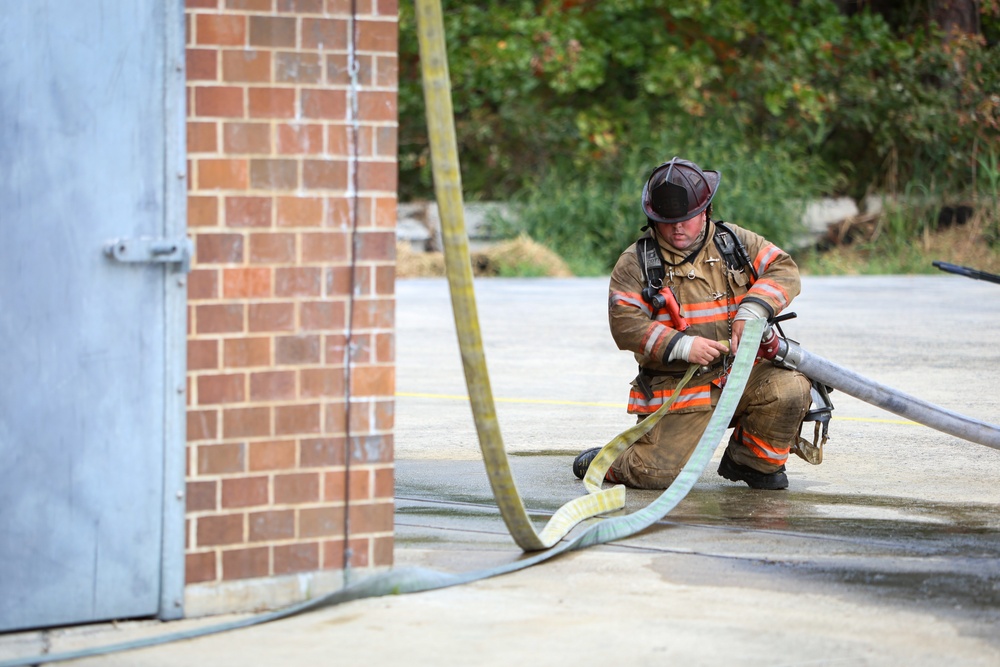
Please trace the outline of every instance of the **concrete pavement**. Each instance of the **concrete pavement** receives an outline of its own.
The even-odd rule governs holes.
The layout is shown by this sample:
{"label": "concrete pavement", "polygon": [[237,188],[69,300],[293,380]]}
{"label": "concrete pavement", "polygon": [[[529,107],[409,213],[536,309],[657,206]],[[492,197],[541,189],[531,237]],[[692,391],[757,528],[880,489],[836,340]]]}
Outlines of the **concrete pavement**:
{"label": "concrete pavement", "polygon": [[[720,479],[711,463],[692,492],[662,523],[632,538],[563,556],[524,571],[439,591],[363,600],[254,628],[144,650],[74,662],[80,665],[283,665],[302,664],[551,665],[608,660],[631,665],[941,665],[1000,665],[1000,451],[959,441],[834,392],[835,412],[825,462],[816,468],[794,458],[787,492],[759,492]],[[616,350],[606,327],[606,279],[477,280],[477,302],[499,422],[521,494],[541,526],[550,511],[584,491],[569,469],[572,458],[582,448],[601,445],[633,422],[624,411],[627,384],[636,371],[630,355]],[[493,505],[467,400],[445,280],[421,279],[398,282],[396,455],[397,469],[396,563],[460,572],[507,562],[521,557]],[[979,419],[1000,424],[1000,285],[944,276],[807,278],[784,331],[810,351],[897,389]],[[136,622],[46,633],[52,652],[210,622],[203,619],[167,624]],[[14,656],[43,637],[0,637],[0,659]],[[656,492],[629,491],[627,512],[648,503]]]}

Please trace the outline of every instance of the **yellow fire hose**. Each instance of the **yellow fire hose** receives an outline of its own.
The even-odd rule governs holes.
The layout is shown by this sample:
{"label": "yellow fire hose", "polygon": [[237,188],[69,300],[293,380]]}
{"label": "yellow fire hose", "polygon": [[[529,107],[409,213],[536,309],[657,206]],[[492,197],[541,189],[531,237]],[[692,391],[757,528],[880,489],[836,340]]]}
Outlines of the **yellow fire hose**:
{"label": "yellow fire hose", "polygon": [[[582,520],[624,507],[625,489],[621,484],[605,491],[600,488],[607,468],[621,451],[653,426],[670,407],[672,399],[640,423],[618,436],[603,449],[584,479],[588,494],[566,504],[555,513],[540,533],[535,530],[515,485],[500,433],[486,365],[476,307],[464,214],[460,170],[452,107],[450,81],[440,0],[416,0],[416,15],[428,130],[436,198],[439,206],[447,276],[463,365],[480,446],[493,493],[507,528],[517,544],[526,551],[547,549],[557,542]],[[693,366],[673,396],[677,396],[694,371]]]}

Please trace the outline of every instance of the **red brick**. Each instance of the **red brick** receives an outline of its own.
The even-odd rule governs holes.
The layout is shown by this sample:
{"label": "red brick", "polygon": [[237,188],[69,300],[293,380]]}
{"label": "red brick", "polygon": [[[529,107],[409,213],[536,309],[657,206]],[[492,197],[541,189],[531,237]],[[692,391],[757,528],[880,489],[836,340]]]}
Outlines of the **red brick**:
{"label": "red brick", "polygon": [[258,189],[281,190],[290,190],[298,188],[298,166],[297,161],[289,159],[252,159],[250,165],[251,186]]}
{"label": "red brick", "polygon": [[384,329],[392,328],[394,321],[394,301],[389,298],[377,298],[373,299],[359,299],[355,300],[352,314],[354,327],[361,330],[377,328]]}
{"label": "red brick", "polygon": [[272,201],[270,197],[231,196],[225,199],[225,215],[226,225],[230,227],[271,227]]}
{"label": "red brick", "polygon": [[266,154],[271,152],[270,124],[261,122],[228,122],[223,125],[223,145],[226,152],[232,154]]}
{"label": "red brick", "polygon": [[197,323],[196,330],[198,334],[225,333],[235,333],[243,331],[244,306],[237,304],[212,304],[210,305],[198,305],[195,310]]}
{"label": "red brick", "polygon": [[204,159],[196,161],[198,171],[197,188],[206,190],[217,189],[224,189],[241,190],[246,189],[249,183],[249,173],[247,161],[243,159]]}
{"label": "red brick", "polygon": [[375,357],[374,361],[381,363],[390,363],[395,361],[395,336],[391,333],[381,333],[374,336],[375,342]]}
{"label": "red brick", "polygon": [[310,189],[322,189],[345,190],[347,186],[347,161],[341,160],[316,160],[308,159],[303,161],[303,187]]}
{"label": "red brick", "polygon": [[185,556],[185,584],[191,584],[216,580],[217,576],[216,569],[216,554],[213,550],[208,552],[188,553]]}
{"label": "red brick", "polygon": [[319,368],[317,369],[302,369],[301,374],[301,380],[302,386],[301,395],[305,398],[334,397],[342,397],[344,393],[345,379],[343,368]]}
{"label": "red brick", "polygon": [[189,339],[187,343],[187,366],[189,371],[212,369],[217,369],[219,365],[218,340],[195,340]]}
{"label": "red brick", "polygon": [[355,276],[354,280],[353,291],[356,297],[370,297],[372,294],[372,267],[361,264],[354,267]]}
{"label": "red brick", "polygon": [[311,472],[279,475],[274,476],[274,503],[279,504],[309,503],[319,501],[319,474]]}
{"label": "red brick", "polygon": [[329,197],[327,200],[327,213],[324,222],[324,226],[342,229],[350,228],[352,224],[352,203],[345,197]]}
{"label": "red brick", "polygon": [[271,422],[270,407],[245,407],[243,408],[231,408],[223,410],[223,438],[256,437],[263,437],[271,435]]}
{"label": "red brick", "polygon": [[217,516],[206,516],[197,518],[197,547],[242,543],[244,539],[244,532],[243,528],[244,518],[242,514],[233,514]]}
{"label": "red brick", "polygon": [[277,152],[284,154],[318,154],[322,152],[324,143],[322,125],[315,125],[289,124],[279,123],[276,128],[277,132]]}
{"label": "red brick", "polygon": [[[350,293],[351,287],[351,266],[335,266],[326,269],[324,274],[325,290],[326,295],[331,296],[345,296]],[[356,280],[354,288],[358,287]]]}
{"label": "red brick", "polygon": [[249,116],[255,118],[293,118],[295,114],[295,91],[291,89],[273,88],[252,88],[248,90],[249,108]]}
{"label": "red brick", "polygon": [[266,51],[256,51],[249,49],[241,49],[237,51],[222,51],[222,78],[228,82],[247,83],[267,83],[271,81],[271,54]]}
{"label": "red brick", "polygon": [[271,339],[266,337],[242,337],[238,338],[227,339],[223,342],[224,348],[224,365],[227,368],[263,366],[269,366],[271,362],[270,343]]}
{"label": "red brick", "polygon": [[345,86],[351,83],[350,67],[349,62],[348,55],[343,53],[330,54],[326,57],[327,67],[327,83],[334,85],[340,85]]}
{"label": "red brick", "polygon": [[274,407],[275,435],[316,434],[320,432],[321,409],[319,405],[280,405]]}
{"label": "red brick", "polygon": [[265,476],[237,478],[222,480],[222,508],[247,507],[263,505],[269,503],[268,485],[269,479]]}
{"label": "red brick", "polygon": [[282,83],[317,84],[321,81],[322,73],[321,59],[319,55],[314,53],[280,52],[275,55],[275,81]]}
{"label": "red brick", "polygon": [[375,430],[380,431],[391,431],[394,426],[394,414],[395,402],[391,398],[390,400],[380,400],[374,401],[374,417],[375,421],[374,426]]}
{"label": "red brick", "polygon": [[314,542],[283,545],[274,546],[274,575],[289,574],[319,570],[319,544]]}
{"label": "red brick", "polygon": [[345,433],[346,427],[346,407],[343,401],[331,403],[325,406],[324,413],[324,433],[329,434],[340,434]]}
{"label": "red brick", "polygon": [[250,374],[250,401],[257,401],[288,400],[296,397],[296,380],[294,371],[269,371]]}
{"label": "red brick", "polygon": [[304,89],[301,94],[302,116],[306,118],[333,120],[346,120],[347,101],[346,91],[342,90],[310,89]]}
{"label": "red brick", "polygon": [[213,9],[218,7],[218,0],[185,0],[185,6],[187,9],[202,8],[209,8]]}
{"label": "red brick", "polygon": [[222,551],[222,580],[238,580],[265,577],[269,575],[269,562],[270,556],[268,547],[234,549]]}
{"label": "red brick", "polygon": [[358,93],[359,118],[367,122],[380,121],[397,121],[397,106],[396,93],[385,91],[362,91]]}
{"label": "red brick", "polygon": [[241,373],[235,374],[202,375],[197,378],[198,396],[198,404],[202,405],[241,402],[245,399],[245,375]]}
{"label": "red brick", "polygon": [[249,20],[249,42],[251,46],[280,47],[296,47],[296,18],[261,16],[251,16]]}
{"label": "red brick", "polygon": [[187,202],[188,206],[188,214],[187,218],[189,227],[216,226],[218,219],[218,206],[219,198],[212,196],[188,196]]}
{"label": "red brick", "polygon": [[275,338],[275,365],[292,365],[313,364],[321,362],[320,337],[315,335],[294,335],[290,336],[279,336]]}
{"label": "red brick", "polygon": [[396,271],[395,265],[381,266],[375,267],[375,294],[379,296],[393,297],[395,293]]}
{"label": "red brick", "polygon": [[392,566],[394,562],[393,553],[393,536],[379,536],[372,538],[372,544],[373,558],[371,565],[375,567],[387,567]]}
{"label": "red brick", "polygon": [[245,113],[243,89],[238,87],[214,86],[195,86],[194,91],[194,103],[195,115],[201,117],[242,117]]}
{"label": "red brick", "polygon": [[378,499],[392,499],[394,495],[394,471],[390,468],[384,468],[374,470],[375,483],[373,492],[373,496]]}
{"label": "red brick", "polygon": [[218,150],[217,133],[217,124],[214,122],[187,122],[187,149],[188,153],[213,153]]}
{"label": "red brick", "polygon": [[317,14],[323,12],[323,0],[278,0],[277,12],[289,12],[299,14],[307,14],[305,13]]}
{"label": "red brick", "polygon": [[369,190],[395,192],[397,188],[397,178],[398,170],[396,162],[358,162],[358,190]]}
{"label": "red brick", "polygon": [[289,303],[265,303],[261,304],[248,304],[248,319],[250,332],[263,332],[292,331],[294,327],[294,305]]}
{"label": "red brick", "polygon": [[250,235],[250,241],[249,262],[254,263],[263,263],[268,264],[281,263],[286,264],[294,262],[296,257],[296,234],[282,233],[256,233]]}
{"label": "red brick", "polygon": [[325,361],[328,365],[341,366],[345,365],[346,357],[346,337],[342,334],[325,335],[324,342]]}
{"label": "red brick", "polygon": [[375,209],[374,214],[373,226],[380,229],[394,229],[397,223],[397,201],[393,198],[377,197],[373,200]]}
{"label": "red brick", "polygon": [[361,464],[370,463],[368,464],[391,463],[393,459],[393,438],[391,434],[383,434],[381,435],[369,435],[352,438],[354,444],[351,449],[352,461]]}
{"label": "red brick", "polygon": [[244,256],[244,240],[242,234],[224,233],[199,233],[194,236],[196,248],[196,260],[198,264],[231,263],[242,263]]}
{"label": "red brick", "polygon": [[350,135],[351,130],[348,126],[339,124],[332,124],[328,126],[328,132],[327,153],[338,156],[346,156],[352,153]]}
{"label": "red brick", "polygon": [[294,267],[290,268],[275,268],[275,296],[320,296],[322,292],[322,269],[311,267]]}
{"label": "red brick", "polygon": [[341,329],[345,326],[345,304],[340,301],[325,301],[323,302],[307,302],[300,305],[301,330],[306,331]]}
{"label": "red brick", "polygon": [[254,471],[263,470],[278,470],[294,468],[296,461],[296,443],[292,440],[257,442],[249,444],[249,469]]}
{"label": "red brick", "polygon": [[300,511],[299,530],[299,536],[303,538],[331,536],[339,536],[343,534],[344,526],[344,511],[342,507],[322,507],[318,508],[308,508]]}
{"label": "red brick", "polygon": [[[345,553],[343,539],[324,541],[321,549],[324,568],[333,569],[340,569],[344,567]],[[349,564],[353,567],[367,567],[370,542],[369,538],[355,538],[349,540]]]}
{"label": "red brick", "polygon": [[232,472],[242,472],[246,467],[246,453],[242,444],[237,443],[218,445],[198,445],[198,475],[217,475]]}
{"label": "red brick", "polygon": [[357,23],[358,34],[357,47],[359,51],[370,51],[394,53],[398,50],[397,29],[397,23],[393,21],[370,21],[362,20]]}
{"label": "red brick", "polygon": [[197,14],[195,18],[196,24],[196,43],[201,44],[209,44],[231,46],[243,46],[246,41],[246,17],[237,15],[207,14]]}
{"label": "red brick", "polygon": [[273,0],[226,0],[226,8],[246,11],[261,12],[273,12]]}
{"label": "red brick", "polygon": [[380,532],[391,532],[393,528],[394,509],[392,502],[381,502],[369,504],[355,504],[350,506],[349,512],[352,533],[357,534]]}
{"label": "red brick", "polygon": [[380,54],[376,61],[374,86],[383,88],[388,87],[394,88],[398,86],[399,71],[398,58],[394,55]]}
{"label": "red brick", "polygon": [[263,298],[271,295],[271,268],[230,268],[223,270],[223,297],[228,298]]}
{"label": "red brick", "polygon": [[[324,490],[323,499],[328,502],[345,501],[347,492],[345,485],[345,471],[328,472],[324,473]],[[370,473],[368,469],[357,470],[351,469],[350,474],[350,501],[370,500],[372,496],[372,487],[370,481]]]}
{"label": "red brick", "polygon": [[388,230],[384,231],[360,232],[359,237],[358,261],[368,260],[375,261],[390,261],[395,259],[395,244],[396,240],[395,233]]}
{"label": "red brick", "polygon": [[301,197],[278,197],[277,202],[277,226],[282,227],[316,227],[323,223],[323,200],[319,198]]}
{"label": "red brick", "polygon": [[295,534],[295,514],[293,510],[273,510],[268,511],[249,513],[249,541],[253,542],[260,541],[267,541],[293,538]]}
{"label": "red brick", "polygon": [[302,18],[302,47],[309,49],[344,50],[348,47],[348,21],[343,19]]}
{"label": "red brick", "polygon": [[350,235],[346,232],[335,231],[331,232],[325,232],[307,233],[302,235],[302,257],[304,262],[328,263],[345,262],[349,260],[349,251]]}
{"label": "red brick", "polygon": [[206,49],[188,48],[186,51],[186,78],[188,82],[201,80],[214,81],[218,78],[217,49]]}
{"label": "red brick", "polygon": [[187,413],[187,428],[186,430],[188,442],[203,440],[213,440],[217,439],[218,423],[218,410],[189,410]]}
{"label": "red brick", "polygon": [[301,452],[301,466],[306,468],[345,465],[345,438],[319,438],[317,439],[303,439],[300,446]]}
{"label": "red brick", "polygon": [[195,512],[216,510],[218,505],[217,500],[217,481],[188,481],[186,485],[186,510],[188,513]]}

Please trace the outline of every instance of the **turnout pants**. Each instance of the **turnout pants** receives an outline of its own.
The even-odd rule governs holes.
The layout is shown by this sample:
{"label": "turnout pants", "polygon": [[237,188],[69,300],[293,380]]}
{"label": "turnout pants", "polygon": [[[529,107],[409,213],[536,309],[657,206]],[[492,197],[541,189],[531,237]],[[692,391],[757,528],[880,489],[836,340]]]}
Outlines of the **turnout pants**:
{"label": "turnout pants", "polygon": [[[792,446],[797,440],[802,421],[811,404],[809,379],[797,371],[779,368],[762,361],[754,367],[730,425],[734,429],[727,448],[728,454],[735,462],[765,473],[771,473],[783,468]],[[698,410],[667,414],[649,432],[626,449],[613,463],[611,470],[618,481],[630,487],[648,489],[665,489],[672,483],[692,454],[713,414],[721,393],[720,388],[711,385],[711,406]]]}

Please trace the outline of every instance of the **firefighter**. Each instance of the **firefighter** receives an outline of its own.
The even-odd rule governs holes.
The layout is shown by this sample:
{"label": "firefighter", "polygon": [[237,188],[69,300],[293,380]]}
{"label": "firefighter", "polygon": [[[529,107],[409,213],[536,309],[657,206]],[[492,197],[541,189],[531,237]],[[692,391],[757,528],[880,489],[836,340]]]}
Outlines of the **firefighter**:
{"label": "firefighter", "polygon": [[[606,480],[635,488],[664,489],[672,483],[694,450],[718,402],[733,356],[738,348],[746,319],[772,318],[785,309],[801,289],[797,266],[789,255],[759,235],[734,225],[711,220],[712,203],[721,179],[720,174],[678,157],[655,168],[643,188],[641,206],[647,220],[644,236],[622,253],[612,272],[609,290],[609,318],[611,333],[619,349],[633,352],[640,368],[629,393],[628,412],[642,420],[672,395],[690,363],[702,368],[681,391],[671,409],[651,431],[627,448],[609,468]],[[789,485],[784,467],[811,402],[809,379],[800,373],[759,361],[753,369],[731,424],[733,431],[717,472],[721,477],[759,489],[785,489]],[[581,479],[600,448],[583,451],[573,463],[574,473]]]}

